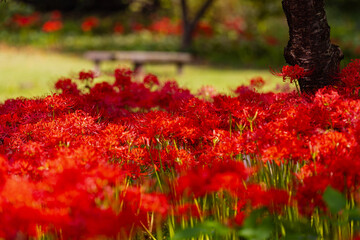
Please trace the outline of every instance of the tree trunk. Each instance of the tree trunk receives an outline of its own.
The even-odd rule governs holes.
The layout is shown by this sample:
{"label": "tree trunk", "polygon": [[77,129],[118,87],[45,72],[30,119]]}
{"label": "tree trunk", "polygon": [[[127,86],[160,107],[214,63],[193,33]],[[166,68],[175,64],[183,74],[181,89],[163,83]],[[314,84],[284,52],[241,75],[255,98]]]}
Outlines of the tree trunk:
{"label": "tree trunk", "polygon": [[289,41],[284,53],[285,60],[288,64],[293,65],[297,64],[310,72],[307,76],[299,80],[301,92],[313,94],[319,89],[328,85],[332,85],[336,83],[336,76],[339,71],[340,62],[343,58],[343,53],[339,47],[331,43],[330,38],[330,28],[328,24],[324,7],[324,0],[283,0],[282,3],[284,12],[286,16],[289,28]]}
{"label": "tree trunk", "polygon": [[183,21],[183,32],[181,46],[181,50],[184,51],[189,51],[191,47],[193,38],[193,35],[196,29],[198,23],[203,16],[206,12],[213,2],[215,0],[206,0],[199,10],[196,12],[193,19],[190,18],[189,13],[189,9],[187,4],[187,0],[181,0],[182,19]]}
{"label": "tree trunk", "polygon": [[195,29],[192,29],[191,26],[187,25],[184,24],[183,28],[183,32],[181,46],[181,50],[184,51],[189,51],[191,47],[193,38],[193,36]]}

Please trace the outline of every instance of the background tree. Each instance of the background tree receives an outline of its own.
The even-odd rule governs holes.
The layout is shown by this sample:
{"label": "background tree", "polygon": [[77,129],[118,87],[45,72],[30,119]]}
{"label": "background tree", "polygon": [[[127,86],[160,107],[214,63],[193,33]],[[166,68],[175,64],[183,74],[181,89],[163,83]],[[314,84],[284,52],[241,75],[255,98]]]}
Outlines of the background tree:
{"label": "background tree", "polygon": [[298,81],[302,92],[311,93],[315,93],[317,89],[321,88],[325,86],[334,84],[339,68],[340,62],[343,58],[343,54],[341,50],[337,45],[331,44],[330,37],[330,28],[328,24],[324,7],[324,0],[283,0],[282,3],[289,27],[289,41],[284,53],[285,61],[291,65],[297,64],[311,73]]}
{"label": "background tree", "polygon": [[205,0],[198,10],[193,13],[192,17],[189,5],[187,1],[188,0],[180,0],[182,16],[183,26],[183,33],[182,37],[181,50],[186,51],[190,49],[192,43],[194,31],[196,30],[197,25],[200,20],[204,15],[214,1],[215,0]]}

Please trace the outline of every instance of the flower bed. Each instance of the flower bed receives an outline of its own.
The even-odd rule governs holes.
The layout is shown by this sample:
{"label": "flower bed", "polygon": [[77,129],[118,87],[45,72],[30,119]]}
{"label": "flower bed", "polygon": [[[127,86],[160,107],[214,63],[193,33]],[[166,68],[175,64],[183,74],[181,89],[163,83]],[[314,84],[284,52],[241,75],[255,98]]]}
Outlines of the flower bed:
{"label": "flower bed", "polygon": [[[193,96],[188,90],[179,88],[175,82],[160,83],[155,75],[147,75],[142,82],[133,81],[131,70],[115,69],[113,83],[93,83],[93,72],[80,72],[78,79],[60,79],[55,86],[61,93],[37,99],[10,99],[0,106],[0,179],[0,237],[11,239],[23,237],[46,237],[58,239],[112,237],[122,239],[185,239],[189,238],[232,239],[240,237],[247,239],[290,239],[311,237],[329,239],[350,239],[356,237],[359,229],[358,190],[360,173],[359,148],[360,138],[359,61],[353,61],[342,72],[340,76],[344,83],[350,82],[352,86],[322,89],[314,96],[299,96],[295,93],[261,94],[248,87],[242,86],[236,89],[233,97],[221,95]],[[262,79],[254,79],[252,86],[263,85]]]}

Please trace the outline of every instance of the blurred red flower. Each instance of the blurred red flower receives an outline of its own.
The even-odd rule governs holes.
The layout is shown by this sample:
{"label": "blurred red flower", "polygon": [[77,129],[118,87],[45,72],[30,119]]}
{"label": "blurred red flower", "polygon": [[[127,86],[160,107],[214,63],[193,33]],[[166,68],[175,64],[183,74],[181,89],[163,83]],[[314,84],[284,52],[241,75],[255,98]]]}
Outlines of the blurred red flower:
{"label": "blurred red flower", "polygon": [[96,17],[92,16],[87,18],[82,22],[81,27],[84,32],[86,32],[93,31],[91,30],[99,25],[99,19]]}
{"label": "blurred red flower", "polygon": [[152,74],[147,74],[144,78],[144,84],[146,84],[150,86],[155,85],[159,85],[159,81],[157,76]]}
{"label": "blurred red flower", "polygon": [[45,22],[43,26],[42,25],[42,30],[45,32],[55,32],[60,30],[61,28],[62,30],[63,25],[61,21],[57,20],[53,20]]}
{"label": "blurred red flower", "polygon": [[60,20],[62,17],[62,13],[58,10],[54,10],[56,11],[52,11],[50,14],[50,19],[53,20]]}
{"label": "blurred red flower", "polygon": [[115,74],[115,81],[114,86],[116,86],[122,88],[131,84],[131,77],[133,72],[129,69],[115,69],[114,76]]}
{"label": "blurred red flower", "polygon": [[114,30],[114,33],[118,34],[122,34],[124,32],[124,28],[122,24],[118,23],[116,23],[113,30]]}
{"label": "blurred red flower", "polygon": [[67,78],[63,78],[58,80],[55,85],[55,89],[62,90],[63,93],[76,95],[80,92],[76,84],[71,81],[71,79]]}
{"label": "blurred red flower", "polygon": [[275,46],[279,44],[279,40],[276,38],[272,36],[264,36],[265,41],[268,45],[273,46]]}
{"label": "blurred red flower", "polygon": [[255,77],[250,80],[250,86],[256,88],[262,88],[265,84],[265,83],[264,79],[260,76],[259,77]]}
{"label": "blurred red flower", "polygon": [[83,71],[79,72],[79,80],[83,81],[85,80],[89,80],[91,83],[95,77],[96,77],[94,72],[90,70],[91,71]]}
{"label": "blurred red flower", "polygon": [[139,32],[145,29],[145,28],[142,24],[138,23],[134,23],[132,26],[132,31],[137,32]]}
{"label": "blurred red flower", "polygon": [[205,22],[199,22],[196,29],[195,34],[196,35],[202,35],[208,37],[212,37],[214,33],[214,31],[211,25]]}
{"label": "blurred red flower", "polygon": [[15,14],[12,19],[12,20],[17,26],[22,27],[28,27],[36,23],[39,19],[39,14],[35,12],[35,13],[32,14],[27,16],[19,14]]}
{"label": "blurred red flower", "polygon": [[243,18],[239,17],[235,17],[237,18],[226,19],[224,23],[225,28],[229,29],[227,30],[232,30],[236,32],[236,33],[240,35],[244,33],[246,29],[246,24]]}
{"label": "blurred red flower", "polygon": [[151,31],[161,34],[170,35],[177,35],[181,34],[181,25],[178,23],[173,23],[170,18],[166,17],[152,23],[150,27],[149,27]]}

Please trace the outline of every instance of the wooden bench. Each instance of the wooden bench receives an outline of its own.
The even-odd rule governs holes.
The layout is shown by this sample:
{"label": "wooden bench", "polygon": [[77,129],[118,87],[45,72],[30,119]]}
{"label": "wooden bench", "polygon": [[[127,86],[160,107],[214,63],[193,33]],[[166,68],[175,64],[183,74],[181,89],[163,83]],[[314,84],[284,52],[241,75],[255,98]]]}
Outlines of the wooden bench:
{"label": "wooden bench", "polygon": [[100,71],[100,66],[101,62],[106,61],[131,61],[134,66],[134,72],[137,73],[141,72],[143,65],[147,63],[160,64],[164,64],[171,63],[176,64],[177,68],[177,73],[181,75],[182,71],[183,65],[190,62],[192,58],[190,54],[186,53],[174,52],[158,52],[136,51],[89,51],[84,54],[85,58],[94,62],[95,66],[95,71],[99,73]]}

